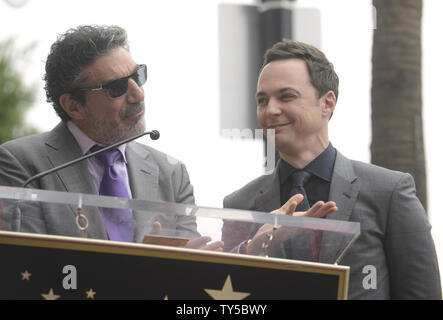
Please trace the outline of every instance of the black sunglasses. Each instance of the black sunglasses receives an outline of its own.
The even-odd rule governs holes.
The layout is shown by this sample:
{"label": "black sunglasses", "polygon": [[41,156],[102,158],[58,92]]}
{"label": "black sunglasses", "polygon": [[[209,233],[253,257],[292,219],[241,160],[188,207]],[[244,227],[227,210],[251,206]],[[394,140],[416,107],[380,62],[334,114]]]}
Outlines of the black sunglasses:
{"label": "black sunglasses", "polygon": [[97,91],[102,89],[106,90],[111,98],[117,98],[123,95],[127,92],[128,88],[128,82],[131,77],[135,81],[139,87],[143,86],[147,79],[147,69],[146,65],[142,64],[138,65],[133,73],[127,76],[110,81],[102,85],[94,87],[84,88],[80,88],[76,90],[81,91]]}

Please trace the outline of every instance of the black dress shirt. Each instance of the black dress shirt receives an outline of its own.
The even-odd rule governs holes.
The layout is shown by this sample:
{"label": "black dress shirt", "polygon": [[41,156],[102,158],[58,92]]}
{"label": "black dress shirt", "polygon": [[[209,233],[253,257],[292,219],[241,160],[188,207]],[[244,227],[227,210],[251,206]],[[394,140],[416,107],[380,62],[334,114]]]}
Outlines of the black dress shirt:
{"label": "black dress shirt", "polygon": [[[336,149],[329,143],[328,147],[318,156],[307,165],[303,170],[310,172],[312,175],[308,182],[304,185],[310,206],[321,200],[321,201],[328,202],[330,186],[336,157]],[[280,183],[280,199],[281,205],[285,204],[290,197],[290,191],[292,186],[291,175],[296,169],[282,159],[281,158],[278,166]]]}

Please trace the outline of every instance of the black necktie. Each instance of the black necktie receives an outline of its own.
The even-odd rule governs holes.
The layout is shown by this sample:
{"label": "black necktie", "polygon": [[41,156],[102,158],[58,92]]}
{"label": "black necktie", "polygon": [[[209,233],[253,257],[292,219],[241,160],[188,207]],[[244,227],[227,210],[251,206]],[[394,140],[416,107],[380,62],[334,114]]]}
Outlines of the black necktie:
{"label": "black necktie", "polygon": [[292,186],[290,196],[291,197],[296,194],[302,194],[304,197],[303,201],[299,204],[297,205],[296,210],[297,211],[305,211],[309,210],[310,207],[307,194],[306,195],[306,191],[304,187],[307,182],[311,176],[311,173],[301,170],[302,171],[296,170],[292,175]]}
{"label": "black necktie", "polygon": [[[302,170],[300,171],[295,171],[292,175],[292,181],[293,183],[291,191],[291,197],[298,193],[302,194],[304,197],[303,201],[296,207],[295,211],[307,211],[310,207],[308,197],[306,191],[304,187],[307,182],[311,177],[311,173]],[[312,255],[311,260],[316,262],[320,261],[320,254],[322,239],[322,232],[317,230],[311,230],[309,233],[310,242],[311,250]]]}

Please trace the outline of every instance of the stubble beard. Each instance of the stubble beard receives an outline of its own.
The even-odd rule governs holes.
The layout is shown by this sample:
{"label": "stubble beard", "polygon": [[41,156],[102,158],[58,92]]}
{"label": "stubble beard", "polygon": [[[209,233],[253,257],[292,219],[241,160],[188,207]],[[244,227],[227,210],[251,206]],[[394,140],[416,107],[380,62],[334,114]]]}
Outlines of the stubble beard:
{"label": "stubble beard", "polygon": [[130,116],[144,110],[145,107],[143,102],[141,102],[125,109],[119,113],[119,122],[114,121],[110,122],[104,119],[90,118],[92,128],[96,141],[105,145],[109,145],[137,135],[143,133],[146,127],[145,119],[143,114],[138,117],[131,122],[124,121]]}

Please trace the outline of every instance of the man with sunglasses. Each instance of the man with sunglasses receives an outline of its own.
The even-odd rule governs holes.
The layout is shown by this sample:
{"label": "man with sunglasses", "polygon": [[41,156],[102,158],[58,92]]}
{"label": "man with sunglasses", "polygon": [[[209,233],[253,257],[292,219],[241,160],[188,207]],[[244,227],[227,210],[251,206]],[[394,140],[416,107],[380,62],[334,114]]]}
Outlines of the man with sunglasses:
{"label": "man with sunglasses", "polygon": [[[146,65],[136,63],[130,55],[126,31],[116,26],[80,26],[63,33],[52,46],[46,64],[45,87],[47,98],[62,121],[51,131],[10,141],[0,146],[0,185],[20,186],[30,177],[80,157],[97,149],[145,132],[145,110],[143,86],[148,78]],[[108,170],[117,177],[119,190],[123,190],[123,197],[147,200],[194,204],[193,190],[185,166],[179,162],[173,164],[168,161],[168,156],[152,148],[132,141],[119,147],[112,166],[94,157],[32,182],[29,187],[33,188],[81,193],[102,194],[103,181]],[[140,242],[151,229],[173,229],[181,235],[198,239],[197,245],[204,245],[210,240],[206,237],[199,238],[194,217],[175,217],[160,215],[153,219],[144,214],[127,210],[128,232],[123,235],[119,235],[118,224],[115,237],[111,231],[115,226],[103,213],[97,211],[90,215],[90,225],[86,232],[88,237],[93,238]],[[60,210],[49,208],[43,212],[29,214],[23,211],[20,231],[71,236],[83,236],[76,226],[72,209]],[[217,249],[222,243],[209,244],[209,249]]]}

